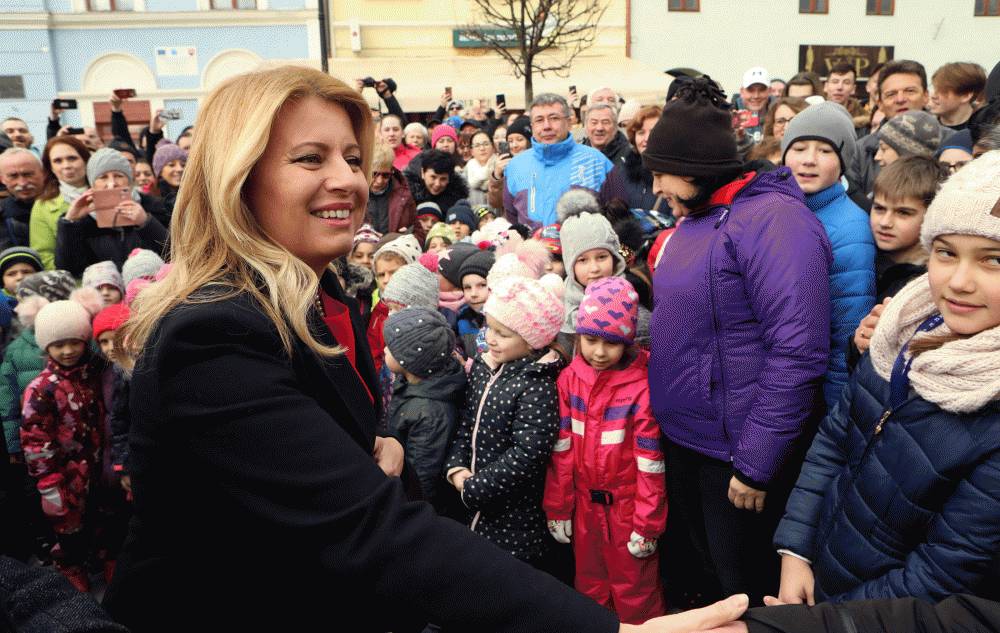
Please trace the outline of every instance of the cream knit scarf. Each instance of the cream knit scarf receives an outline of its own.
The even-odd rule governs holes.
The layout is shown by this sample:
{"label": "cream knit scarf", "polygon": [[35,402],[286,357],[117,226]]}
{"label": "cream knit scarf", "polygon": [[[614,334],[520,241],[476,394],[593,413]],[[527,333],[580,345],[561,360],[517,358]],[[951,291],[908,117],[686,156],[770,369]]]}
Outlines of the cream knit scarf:
{"label": "cream knit scarf", "polygon": [[[1000,325],[968,338],[947,343],[936,349],[922,353],[913,361],[909,375],[911,384],[918,395],[946,411],[954,413],[970,413],[980,409],[1000,396]],[[919,325],[938,310],[931,297],[928,275],[924,274],[912,281],[894,297],[883,313],[873,335],[870,348],[871,359],[878,374],[885,380],[890,380],[893,366],[900,350],[913,336]],[[952,333],[945,323],[932,331],[918,335],[915,339]]]}

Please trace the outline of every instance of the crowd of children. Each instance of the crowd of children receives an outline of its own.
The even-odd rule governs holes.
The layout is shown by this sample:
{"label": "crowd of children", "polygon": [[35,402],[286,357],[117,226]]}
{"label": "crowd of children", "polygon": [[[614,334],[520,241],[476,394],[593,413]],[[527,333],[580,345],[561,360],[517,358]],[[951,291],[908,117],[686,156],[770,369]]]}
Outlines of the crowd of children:
{"label": "crowd of children", "polygon": [[[572,575],[575,588],[617,612],[627,622],[639,622],[665,611],[658,543],[667,528],[667,479],[671,477],[660,427],[649,403],[649,308],[643,302],[645,266],[640,270],[592,194],[572,189],[558,201],[560,223],[531,232],[504,219],[486,219],[466,237],[441,221],[427,227],[424,249],[410,235],[378,237],[368,226],[358,231],[349,262],[363,267],[370,260],[377,287],[368,331],[373,353],[382,366],[388,415],[385,425],[403,444],[424,495],[440,513],[462,522],[516,557],[565,579]],[[986,594],[987,559],[996,552],[999,534],[994,519],[976,518],[976,546],[949,563],[957,574],[934,574],[939,557],[932,546],[940,535],[950,548],[962,537],[948,523],[995,473],[993,465],[976,466],[995,445],[998,386],[994,377],[963,376],[979,390],[977,398],[923,394],[915,381],[919,404],[898,425],[875,440],[878,463],[862,458],[882,411],[867,412],[872,406],[866,394],[859,406],[856,391],[886,397],[894,357],[922,320],[935,311],[946,311],[943,326],[961,334],[963,349],[983,355],[972,342],[996,336],[974,328],[1000,326],[1000,220],[996,211],[998,157],[988,155],[946,184],[948,207],[939,199],[937,212],[928,212],[948,173],[936,161],[919,156],[899,160],[878,174],[870,216],[857,208],[841,183],[855,145],[848,118],[814,105],[796,118],[783,139],[784,160],[830,243],[830,350],[823,390],[828,410],[769,554],[782,550],[781,596],[803,600],[916,594],[937,598],[956,591]],[[992,312],[983,323],[955,331],[946,309],[933,302],[926,280],[928,253],[954,269],[964,253],[935,247],[943,233],[978,235],[979,244],[968,246],[969,265],[987,271],[971,293]],[[902,335],[880,329],[877,339],[893,338],[888,350],[850,375],[867,345],[855,333],[879,320],[900,326],[895,304],[883,314],[887,301],[894,295],[920,297],[918,316],[907,317]],[[924,474],[904,477],[888,452],[910,432],[932,461]],[[883,506],[869,509],[873,517],[888,509],[887,525],[845,514],[844,505],[874,494]],[[934,451],[938,417],[949,420],[948,433],[961,435],[962,457],[956,464],[953,450]],[[937,372],[933,351],[922,352],[914,367],[923,375]],[[918,486],[904,507],[893,501],[896,487]],[[943,490],[929,486],[936,473],[952,468]],[[963,196],[984,201],[976,211],[961,210]],[[916,530],[916,518],[938,516],[930,530]],[[864,560],[853,560],[866,546],[880,551]],[[853,493],[862,479],[879,490]],[[921,415],[920,430],[907,429],[905,421]],[[989,494],[990,518],[998,507],[995,491]],[[893,477],[880,484],[877,463]],[[972,402],[957,410],[948,403],[956,398]],[[937,389],[947,390],[945,379],[928,379]],[[572,564],[560,544],[572,544]],[[885,579],[882,565],[899,567]]]}
{"label": "crowd of children", "polygon": [[[630,246],[635,229],[585,189],[569,189],[554,204],[557,223],[531,229],[459,199],[446,209],[429,200],[416,205],[412,224],[382,235],[367,223],[355,232],[350,253],[332,264],[342,286],[358,302],[379,382],[383,431],[404,445],[409,491],[517,558],[561,578],[632,624],[666,612],[662,561],[675,555],[665,544],[671,500],[728,487],[747,499],[745,508],[721,493],[713,503],[761,513],[766,497],[777,524],[758,555],[781,561],[781,586],[742,589],[778,592],[784,602],[906,596],[936,599],[962,592],[997,598],[993,563],[1000,552],[1000,386],[996,355],[1000,344],[1000,151],[988,152],[953,173],[926,156],[904,156],[879,171],[869,214],[854,203],[845,184],[859,147],[851,120],[840,105],[826,101],[802,109],[783,132],[779,169],[737,170],[660,238],[637,250]],[[76,587],[87,591],[95,563],[110,576],[130,511],[128,376],[115,362],[115,337],[138,294],[170,269],[154,251],[136,248],[121,265],[103,260],[84,268],[80,284],[69,270],[46,270],[46,258],[26,246],[0,251],[0,347],[0,410],[9,462],[6,502],[24,520],[4,545],[9,554],[52,562]],[[741,429],[746,463],[730,447],[730,423],[794,374],[810,385]],[[683,491],[667,482],[696,446],[716,448],[731,461]],[[780,367],[762,379],[726,382],[727,370],[777,356],[780,345],[803,347],[810,363]],[[796,459],[783,421],[815,419],[815,440],[803,448],[784,485],[777,472]],[[681,367],[685,339],[665,331],[664,322],[698,338],[701,367]],[[659,124],[651,132],[646,166],[672,165]],[[802,243],[779,244],[762,228],[776,215]],[[674,521],[701,521],[714,510],[694,503]],[[671,101],[663,119],[681,120],[694,105]],[[677,363],[656,365],[654,347],[676,351]],[[698,310],[723,295],[728,305]],[[751,336],[759,325],[770,347]],[[725,132],[729,114],[713,112]],[[671,374],[658,384],[651,374]]]}
{"label": "crowd of children", "polygon": [[120,269],[111,261],[96,262],[84,269],[80,288],[72,274],[63,270],[45,270],[41,256],[28,247],[12,247],[0,253],[0,274],[3,280],[3,362],[0,366],[0,404],[8,462],[4,494],[8,509],[19,514],[20,525],[6,533],[4,552],[21,559],[52,563],[78,590],[88,591],[95,568],[109,581],[128,525],[131,483],[128,472],[128,382],[124,371],[114,362],[115,333],[128,318],[131,300],[168,268],[157,253],[136,248]]}

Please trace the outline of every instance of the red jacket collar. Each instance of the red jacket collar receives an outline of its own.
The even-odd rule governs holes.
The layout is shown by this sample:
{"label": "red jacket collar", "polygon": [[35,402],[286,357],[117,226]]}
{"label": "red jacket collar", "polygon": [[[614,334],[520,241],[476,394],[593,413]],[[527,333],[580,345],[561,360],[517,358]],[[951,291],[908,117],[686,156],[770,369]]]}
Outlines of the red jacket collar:
{"label": "red jacket collar", "polygon": [[727,205],[731,205],[739,191],[756,176],[756,171],[752,171],[745,174],[739,178],[719,188],[711,197],[707,206]]}

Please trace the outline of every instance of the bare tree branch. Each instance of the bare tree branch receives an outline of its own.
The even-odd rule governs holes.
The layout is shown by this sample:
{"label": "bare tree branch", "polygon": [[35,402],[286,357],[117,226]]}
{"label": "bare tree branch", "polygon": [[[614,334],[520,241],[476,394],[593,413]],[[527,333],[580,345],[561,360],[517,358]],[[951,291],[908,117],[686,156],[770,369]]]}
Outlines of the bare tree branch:
{"label": "bare tree branch", "polygon": [[535,71],[545,77],[548,72],[561,77],[567,76],[576,57],[596,42],[598,25],[611,0],[472,0],[476,10],[476,22],[465,29],[468,34],[495,52],[510,64],[515,77],[524,78],[526,102],[533,97],[532,78]]}

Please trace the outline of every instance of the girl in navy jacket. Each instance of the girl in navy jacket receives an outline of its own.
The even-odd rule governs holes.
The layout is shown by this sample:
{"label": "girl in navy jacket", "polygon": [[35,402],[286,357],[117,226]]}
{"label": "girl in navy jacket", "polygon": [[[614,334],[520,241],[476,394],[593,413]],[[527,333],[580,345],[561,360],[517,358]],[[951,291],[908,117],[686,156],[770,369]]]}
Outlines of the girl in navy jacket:
{"label": "girl in navy jacket", "polygon": [[937,601],[957,592],[995,598],[1000,587],[994,562],[1000,552],[1000,371],[1000,174],[1000,152],[990,152],[951,177],[931,204],[920,236],[930,255],[927,274],[912,281],[890,302],[873,334],[870,350],[836,405],[820,427],[774,539],[783,558],[780,600],[790,603],[906,597]]}

